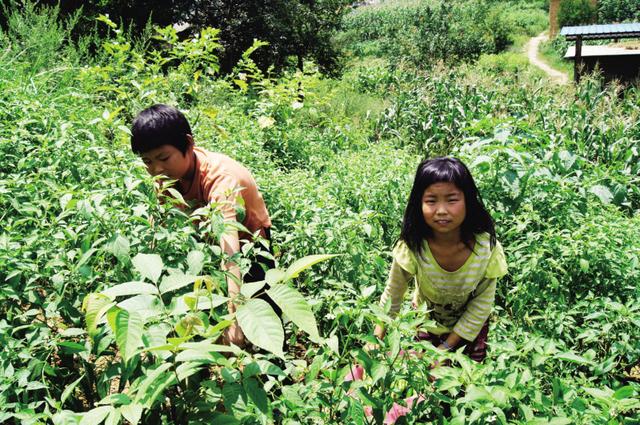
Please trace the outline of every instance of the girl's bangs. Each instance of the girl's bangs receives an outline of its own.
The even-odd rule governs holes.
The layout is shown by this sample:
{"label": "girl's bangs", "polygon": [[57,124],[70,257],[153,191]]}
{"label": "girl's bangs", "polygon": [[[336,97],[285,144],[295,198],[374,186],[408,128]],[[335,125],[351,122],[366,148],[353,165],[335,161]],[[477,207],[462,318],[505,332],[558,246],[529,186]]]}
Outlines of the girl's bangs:
{"label": "girl's bangs", "polygon": [[439,161],[438,159],[430,161],[426,166],[419,170],[419,175],[416,182],[421,190],[423,191],[432,184],[441,183],[452,183],[461,190],[464,190],[467,185],[469,179],[463,167],[458,166],[458,164],[446,158]]}

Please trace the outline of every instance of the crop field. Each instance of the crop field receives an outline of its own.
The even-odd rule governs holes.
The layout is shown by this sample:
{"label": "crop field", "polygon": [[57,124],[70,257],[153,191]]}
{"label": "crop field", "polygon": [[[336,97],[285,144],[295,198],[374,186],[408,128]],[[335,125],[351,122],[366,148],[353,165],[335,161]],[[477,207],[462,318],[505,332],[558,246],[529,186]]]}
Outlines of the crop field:
{"label": "crop field", "polygon": [[[595,75],[575,86],[556,86],[529,65],[518,50],[522,40],[542,32],[546,21],[544,2],[459,1],[390,1],[349,11],[336,38],[345,48],[342,75],[328,78],[309,61],[303,71],[266,72],[257,67],[248,51],[229,75],[218,74],[218,31],[206,29],[189,39],[179,39],[172,28],[150,30],[145,39],[134,38],[104,15],[96,23],[100,36],[71,38],[72,21],[47,8],[6,9],[7,25],[0,33],[0,423],[19,424],[418,424],[640,424],[640,90],[602,85]],[[500,280],[490,324],[488,357],[478,365],[460,352],[443,352],[414,338],[426,310],[411,308],[409,297],[395,320],[379,304],[416,166],[424,157],[455,155],[469,166],[492,215],[509,264],[509,274]],[[139,111],[157,102],[176,105],[192,124],[196,145],[237,158],[253,172],[273,220],[273,247],[277,268],[267,274],[273,297],[286,305],[284,326],[254,298],[251,285],[244,285],[237,316],[252,346],[245,350],[220,343],[219,337],[230,323],[222,252],[216,242],[229,226],[214,209],[187,210],[174,198],[157,199],[154,181],[130,147],[130,124]],[[247,244],[236,260],[245,272],[261,245]],[[389,329],[378,350],[365,350],[379,322]],[[414,406],[392,422],[386,412],[413,399]],[[356,362],[365,368],[362,381],[344,380]],[[430,363],[447,359],[451,364],[430,371]]]}

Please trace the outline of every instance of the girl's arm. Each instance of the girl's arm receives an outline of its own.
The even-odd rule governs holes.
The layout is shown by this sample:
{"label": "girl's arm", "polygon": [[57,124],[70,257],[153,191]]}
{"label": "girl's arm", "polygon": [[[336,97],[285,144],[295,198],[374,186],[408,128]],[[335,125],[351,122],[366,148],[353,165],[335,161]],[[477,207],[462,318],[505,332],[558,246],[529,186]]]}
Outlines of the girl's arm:
{"label": "girl's arm", "polygon": [[[496,278],[484,278],[477,287],[467,305],[465,311],[455,325],[452,332],[455,336],[450,335],[451,342],[460,343],[459,338],[456,342],[456,337],[464,339],[468,341],[472,341],[476,338],[491,312],[495,300],[496,282]],[[450,344],[452,349],[456,346]],[[447,342],[450,342],[448,337]]]}
{"label": "girl's arm", "polygon": [[[380,299],[380,303],[383,307],[389,299],[391,302],[390,315],[395,317],[400,309],[402,301],[408,287],[408,283],[413,277],[413,275],[401,267],[399,263],[394,258],[389,274],[386,286]],[[385,336],[385,330],[383,325],[376,325],[374,332],[375,336],[381,339]]]}

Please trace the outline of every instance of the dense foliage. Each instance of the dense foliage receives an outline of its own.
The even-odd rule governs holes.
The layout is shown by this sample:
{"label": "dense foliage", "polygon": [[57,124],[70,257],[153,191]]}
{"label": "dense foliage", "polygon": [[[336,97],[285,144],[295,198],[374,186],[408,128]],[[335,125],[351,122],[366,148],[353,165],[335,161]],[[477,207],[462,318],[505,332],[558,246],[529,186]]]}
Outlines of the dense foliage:
{"label": "dense foliage", "polygon": [[[10,15],[8,29],[0,34],[0,370],[0,422],[32,424],[198,423],[383,423],[386,410],[412,396],[424,400],[402,419],[408,423],[469,424],[635,424],[640,414],[638,367],[640,360],[640,92],[633,88],[622,94],[587,78],[579,87],[553,87],[523,65],[499,68],[501,55],[481,56],[478,62],[453,67],[431,66],[427,71],[390,64],[386,56],[353,60],[342,79],[327,79],[311,70],[274,79],[262,73],[250,58],[263,47],[256,43],[227,77],[219,77],[219,32],[205,29],[194,40],[180,41],[171,28],[153,32],[162,49],[132,42],[124,32],[105,17],[99,23],[107,34],[94,55],[83,41],[70,43],[70,26],[50,12],[28,9]],[[501,281],[489,336],[490,356],[480,365],[457,353],[445,354],[412,339],[423,312],[406,307],[393,322],[378,305],[415,166],[424,155],[455,154],[469,164],[496,224],[509,261],[510,275]],[[282,299],[296,301],[284,328],[285,352],[265,341],[279,339],[282,326],[252,299],[251,287],[245,287],[243,304],[257,317],[248,333],[263,350],[250,352],[214,343],[228,322],[224,307],[226,290],[215,240],[224,229],[219,216],[203,209],[192,215],[156,198],[152,180],[128,146],[128,128],[134,113],[157,101],[178,105],[188,115],[198,144],[237,157],[254,172],[272,214],[275,257],[280,267],[269,274]],[[387,322],[389,331],[379,351],[363,351],[375,322]],[[354,361],[365,366],[364,381],[343,382]],[[429,379],[430,363],[448,356],[455,366],[437,368],[435,383]],[[243,252],[237,260],[245,270],[259,242]],[[423,358],[402,355],[400,351],[423,350]],[[298,95],[299,82],[306,90],[303,104]],[[384,40],[368,46],[379,53]],[[350,31],[365,32],[349,20]],[[311,271],[298,272],[320,259]]]}
{"label": "dense foliage", "polygon": [[632,21],[637,22],[640,18],[640,2],[633,0],[598,0],[598,18],[601,23],[606,23]]}
{"label": "dense foliage", "polygon": [[564,0],[560,2],[558,14],[558,22],[560,26],[569,26],[589,24],[595,21],[597,14],[597,10],[594,4],[589,0]]}
{"label": "dense foliage", "polygon": [[[95,19],[102,15],[109,16],[112,21],[125,24],[131,38],[144,38],[149,30],[148,23],[163,27],[176,24],[183,28],[183,36],[193,36],[203,29],[209,27],[220,28],[220,49],[218,53],[222,73],[230,72],[246,50],[252,46],[255,39],[267,42],[266,47],[255,53],[253,57],[256,64],[264,71],[271,68],[278,72],[288,68],[297,67],[302,70],[305,60],[313,60],[325,73],[334,74],[341,70],[341,49],[333,40],[350,3],[346,0],[267,0],[244,1],[232,0],[169,0],[158,1],[140,0],[110,0],[70,1],[44,0],[39,3],[58,7],[61,16],[72,16],[77,18],[72,30],[74,38],[96,34]],[[6,7],[32,7],[33,2],[29,0],[5,0],[1,3]],[[6,27],[7,23],[4,15],[0,15],[0,27]],[[96,33],[105,35],[99,26]]]}
{"label": "dense foliage", "polygon": [[345,18],[345,38],[348,43],[355,44],[355,52],[362,54],[376,54],[380,56],[408,62],[419,67],[424,67],[440,61],[450,64],[476,59],[482,54],[501,52],[511,44],[516,33],[523,32],[532,35],[541,30],[546,22],[544,12],[534,5],[519,5],[512,8],[502,2],[457,0],[445,2],[434,0],[417,2],[401,2],[399,6],[392,2],[356,10]]}

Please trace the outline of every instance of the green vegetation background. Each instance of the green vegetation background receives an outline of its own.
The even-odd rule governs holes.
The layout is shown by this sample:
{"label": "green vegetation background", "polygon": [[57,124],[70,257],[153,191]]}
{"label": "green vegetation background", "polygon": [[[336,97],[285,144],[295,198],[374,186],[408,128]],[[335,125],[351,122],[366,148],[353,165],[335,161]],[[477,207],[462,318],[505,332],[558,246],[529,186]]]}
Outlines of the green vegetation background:
{"label": "green vegetation background", "polygon": [[[545,2],[454,1],[406,1],[359,8],[345,16],[337,41],[348,48],[343,76],[326,78],[308,61],[304,73],[284,69],[276,79],[245,55],[229,74],[219,75],[219,33],[207,29],[193,41],[180,41],[169,28],[135,39],[105,18],[99,22],[105,35],[70,40],[72,21],[59,18],[54,10],[32,8],[8,12],[7,29],[0,34],[0,340],[0,422],[19,423],[212,423],[382,423],[386,410],[410,396],[423,395],[427,400],[402,419],[408,423],[637,424],[640,413],[637,367],[640,356],[640,191],[639,186],[640,94],[636,88],[602,87],[596,78],[587,78],[580,86],[556,87],[529,67],[517,47],[546,26]],[[157,201],[150,178],[128,146],[128,128],[136,112],[155,102],[175,104],[187,113],[199,145],[237,157],[254,172],[273,216],[276,259],[283,267],[308,254],[342,254],[294,281],[314,311],[324,343],[312,343],[291,324],[286,327],[290,350],[283,360],[266,353],[225,358],[212,348],[188,356],[150,350],[123,361],[109,325],[87,335],[83,297],[121,283],[143,279],[131,260],[139,253],[160,255],[168,272],[193,268],[192,251],[206,252],[202,273],[219,276],[219,254],[203,241],[183,211]],[[406,308],[377,353],[362,351],[375,321],[389,321],[378,305],[415,166],[422,157],[455,154],[469,164],[498,226],[498,234],[509,259],[510,275],[501,281],[491,326],[489,358],[481,366],[453,353],[454,367],[439,369],[435,384],[428,379],[428,365],[441,354],[412,340],[421,315]],[[159,339],[184,331],[196,341],[222,317],[216,312],[200,316],[202,327],[185,331],[183,317],[147,316],[143,347],[151,347],[166,323],[174,324]],[[342,383],[355,361],[365,365],[366,379],[360,383]],[[399,357],[399,350],[424,349],[425,359]]]}

